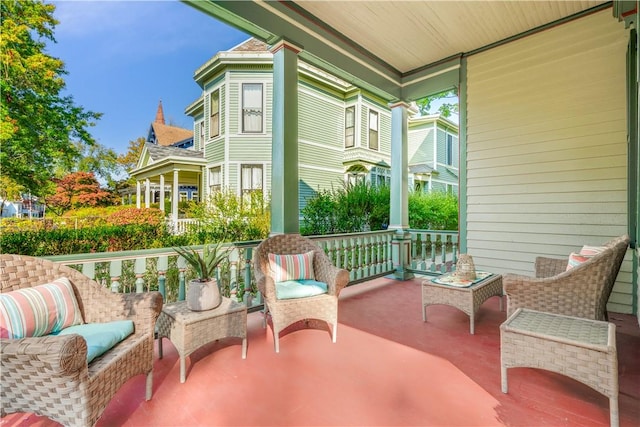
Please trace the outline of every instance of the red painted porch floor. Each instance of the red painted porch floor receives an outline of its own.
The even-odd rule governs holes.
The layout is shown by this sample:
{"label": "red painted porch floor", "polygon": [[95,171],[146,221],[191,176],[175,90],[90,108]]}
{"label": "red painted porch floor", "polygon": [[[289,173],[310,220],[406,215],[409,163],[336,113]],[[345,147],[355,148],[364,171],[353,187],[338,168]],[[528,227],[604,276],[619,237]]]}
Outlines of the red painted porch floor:
{"label": "red painted porch floor", "polygon": [[[500,345],[499,326],[506,318],[505,312],[499,311],[497,298],[492,298],[481,307],[476,318],[476,335],[469,335],[469,317],[449,306],[429,306],[427,323],[422,322],[420,278],[404,282],[381,278],[345,289],[340,299],[338,341],[332,345],[327,327],[314,324],[315,329],[296,328],[286,332],[281,338],[279,355],[274,352],[270,327],[263,330],[261,312],[248,315],[249,348],[246,361],[241,359],[240,339],[227,339],[205,346],[191,355],[187,362],[187,382],[179,383],[179,359],[173,346],[165,339],[165,358],[154,363],[154,396],[148,403],[144,399],[145,378],[141,375],[128,381],[113,399],[98,422],[98,426],[458,426],[609,426],[609,403],[607,398],[585,385],[560,375],[540,370],[521,368],[509,369],[509,395],[500,390]],[[640,426],[640,329],[634,316],[611,314],[611,320],[616,324],[620,382],[619,405],[621,426]],[[0,421],[0,426],[55,426],[49,419],[29,414],[11,414]]]}

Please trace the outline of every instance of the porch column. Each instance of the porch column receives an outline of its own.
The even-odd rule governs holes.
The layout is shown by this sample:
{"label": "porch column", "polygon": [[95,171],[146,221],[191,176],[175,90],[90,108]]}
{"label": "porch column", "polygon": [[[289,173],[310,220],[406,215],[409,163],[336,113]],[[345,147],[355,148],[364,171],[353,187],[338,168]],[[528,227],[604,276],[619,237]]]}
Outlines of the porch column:
{"label": "porch column", "polygon": [[179,170],[174,168],[173,175],[173,181],[171,193],[172,197],[172,201],[171,206],[172,211],[171,216],[174,227],[177,227],[178,213],[179,189]]}
{"label": "porch column", "polygon": [[392,117],[391,126],[391,199],[389,228],[396,231],[392,243],[392,260],[395,270],[394,276],[400,280],[405,280],[413,277],[413,274],[407,271],[410,263],[411,245],[411,237],[408,231],[409,226],[408,217],[408,114],[409,104],[401,102],[390,105]]}
{"label": "porch column", "polygon": [[272,123],[272,169],[271,192],[271,234],[299,233],[299,220],[298,155],[298,54],[302,49],[282,39],[272,47],[273,59],[273,100]]}
{"label": "porch column", "polygon": [[139,180],[136,180],[136,205],[137,209],[140,209],[141,207],[141,184]]}
{"label": "porch column", "polygon": [[148,208],[150,207],[150,180],[148,177],[145,181],[145,207]]}
{"label": "porch column", "polygon": [[160,174],[160,192],[159,209],[164,212],[165,206],[165,181],[164,174]]}

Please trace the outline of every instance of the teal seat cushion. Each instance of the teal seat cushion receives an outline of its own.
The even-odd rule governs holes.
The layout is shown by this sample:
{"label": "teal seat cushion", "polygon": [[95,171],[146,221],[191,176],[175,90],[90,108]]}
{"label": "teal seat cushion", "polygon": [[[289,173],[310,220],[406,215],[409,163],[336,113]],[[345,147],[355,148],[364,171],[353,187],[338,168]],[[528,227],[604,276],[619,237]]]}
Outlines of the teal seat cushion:
{"label": "teal seat cushion", "polygon": [[92,323],[72,326],[64,329],[53,335],[77,334],[82,336],[85,340],[87,344],[87,362],[89,363],[97,357],[105,353],[128,336],[133,333],[134,329],[133,321],[128,320],[100,323]]}
{"label": "teal seat cushion", "polygon": [[326,283],[313,280],[290,280],[292,281],[277,282],[275,283],[276,291],[276,295],[278,299],[290,299],[314,296],[327,293],[327,285]]}

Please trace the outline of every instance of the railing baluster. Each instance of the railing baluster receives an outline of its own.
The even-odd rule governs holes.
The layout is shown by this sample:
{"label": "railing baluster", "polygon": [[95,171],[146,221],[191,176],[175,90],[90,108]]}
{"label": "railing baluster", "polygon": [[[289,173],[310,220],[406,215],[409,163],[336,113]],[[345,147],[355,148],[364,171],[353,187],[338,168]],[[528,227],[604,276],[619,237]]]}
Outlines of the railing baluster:
{"label": "railing baluster", "polygon": [[237,293],[238,289],[237,288],[238,284],[237,280],[238,266],[239,254],[237,248],[233,248],[229,253],[228,259],[230,264],[229,275],[230,275],[229,279],[230,295],[235,297],[237,301]]}
{"label": "railing baluster", "polygon": [[443,235],[440,235],[440,245],[442,252],[442,263],[440,266],[440,272],[442,273],[446,273],[447,271],[447,237]]}
{"label": "railing baluster", "polygon": [[177,263],[179,271],[179,278],[178,297],[178,301],[182,301],[186,299],[185,284],[186,276],[185,278],[186,264],[186,260],[182,256],[178,256]]}
{"label": "railing baluster", "polygon": [[136,279],[135,283],[136,287],[136,293],[142,293],[145,291],[144,287],[145,283],[144,279],[144,275],[146,271],[146,258],[136,258],[134,266],[134,271]]}
{"label": "railing baluster", "polygon": [[430,261],[431,259],[430,271],[435,273],[436,269],[436,235],[434,234],[430,234],[431,244],[431,254]]}
{"label": "railing baluster", "polygon": [[97,265],[93,262],[89,263],[87,263],[82,265],[82,273],[91,279],[95,280],[96,279],[95,274],[95,265]]}
{"label": "railing baluster", "polygon": [[114,260],[110,262],[109,271],[111,283],[110,287],[112,292],[119,292],[120,284],[119,282],[122,271],[122,260]]}
{"label": "railing baluster", "polygon": [[160,256],[157,261],[158,281],[158,288],[163,297],[163,300],[166,301],[166,272],[168,268],[168,256]]}

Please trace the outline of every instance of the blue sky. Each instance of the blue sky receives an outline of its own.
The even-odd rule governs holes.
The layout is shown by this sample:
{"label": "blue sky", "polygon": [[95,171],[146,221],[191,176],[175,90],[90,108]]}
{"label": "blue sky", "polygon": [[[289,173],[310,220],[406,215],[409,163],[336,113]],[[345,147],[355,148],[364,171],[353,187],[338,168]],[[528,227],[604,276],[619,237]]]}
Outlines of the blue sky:
{"label": "blue sky", "polygon": [[59,22],[55,30],[56,44],[48,44],[47,53],[62,60],[68,73],[65,77],[67,94],[73,96],[75,103],[89,110],[103,113],[102,117],[90,131],[99,143],[120,153],[126,153],[130,141],[146,135],[157,110],[158,103],[161,99],[167,123],[190,129],[193,123],[183,110],[200,95],[200,89],[193,79],[194,70],[220,51],[229,49],[249,38],[249,36],[183,3],[176,1],[65,1],[51,2],[57,6],[54,16]]}

